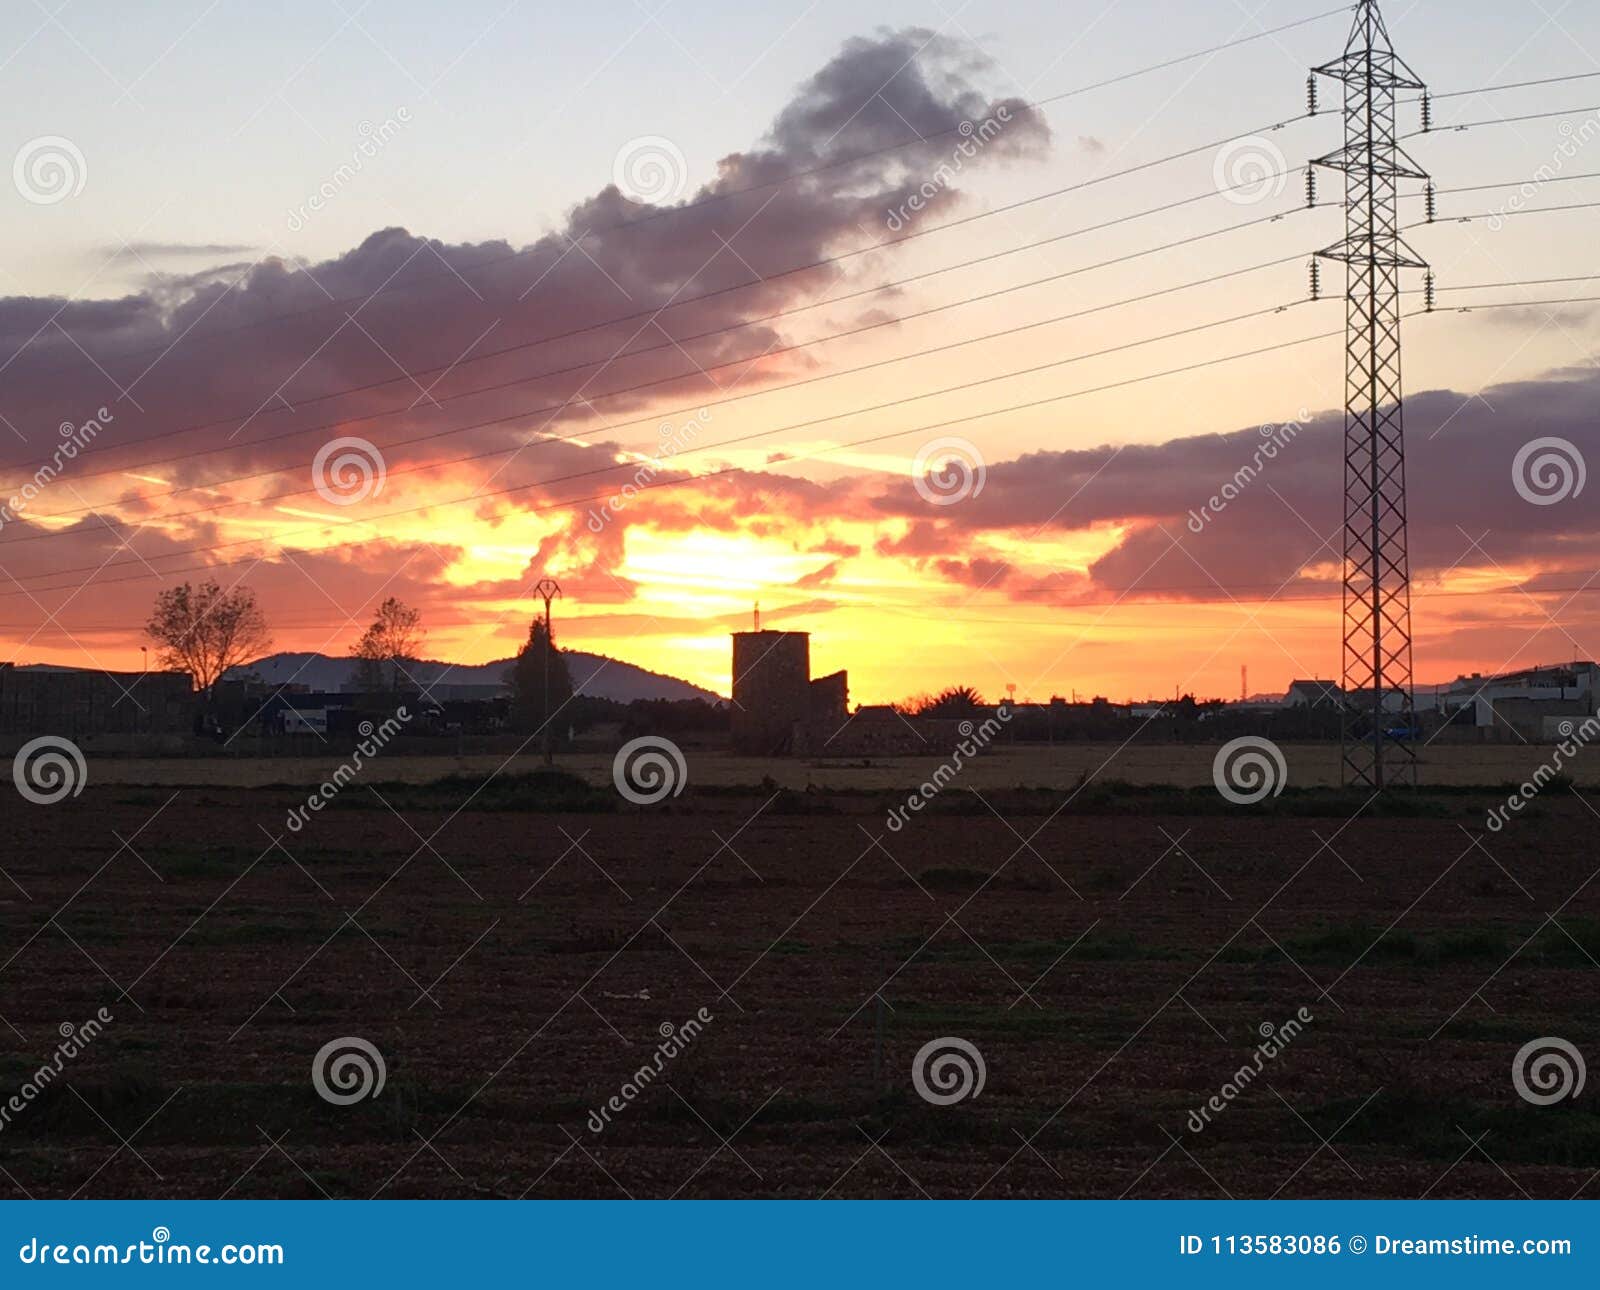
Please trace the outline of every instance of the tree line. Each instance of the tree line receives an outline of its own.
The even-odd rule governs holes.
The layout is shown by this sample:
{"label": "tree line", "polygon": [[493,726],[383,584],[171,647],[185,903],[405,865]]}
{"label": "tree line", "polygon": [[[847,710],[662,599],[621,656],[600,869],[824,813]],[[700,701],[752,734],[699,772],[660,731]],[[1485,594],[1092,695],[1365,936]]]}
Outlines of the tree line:
{"label": "tree line", "polygon": [[[224,588],[210,579],[196,586],[186,583],[160,591],[144,629],[157,648],[159,665],[169,670],[190,673],[197,691],[209,701],[218,682],[231,670],[267,653],[274,641],[254,591],[242,585]],[[353,683],[364,693],[426,692],[427,688],[415,675],[427,637],[420,610],[390,596],[376,609],[374,617],[350,651]],[[573,700],[573,686],[567,661],[540,616],[533,617],[526,641],[506,675],[510,696],[510,723],[518,731],[535,732],[555,718]]]}

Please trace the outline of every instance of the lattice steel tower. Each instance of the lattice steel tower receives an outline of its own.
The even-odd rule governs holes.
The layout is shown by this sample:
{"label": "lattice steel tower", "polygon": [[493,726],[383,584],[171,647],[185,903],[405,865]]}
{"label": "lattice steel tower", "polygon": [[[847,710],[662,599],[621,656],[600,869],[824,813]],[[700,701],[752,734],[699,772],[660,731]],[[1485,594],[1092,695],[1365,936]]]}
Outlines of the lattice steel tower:
{"label": "lattice steel tower", "polygon": [[1409,740],[1414,721],[1410,596],[1407,545],[1401,366],[1401,270],[1428,267],[1403,239],[1398,222],[1398,184],[1427,177],[1397,142],[1396,93],[1425,87],[1394,51],[1376,0],[1360,0],[1344,56],[1313,71],[1343,83],[1346,142],[1341,149],[1312,163],[1345,174],[1347,230],[1344,240],[1317,254],[1347,264],[1347,363],[1343,575],[1344,782],[1380,788],[1415,781],[1415,753]]}

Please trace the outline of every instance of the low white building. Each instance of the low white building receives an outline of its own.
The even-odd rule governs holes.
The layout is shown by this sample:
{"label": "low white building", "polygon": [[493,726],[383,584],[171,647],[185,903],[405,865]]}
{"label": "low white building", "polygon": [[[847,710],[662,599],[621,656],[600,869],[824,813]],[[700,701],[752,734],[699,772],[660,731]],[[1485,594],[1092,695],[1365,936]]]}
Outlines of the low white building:
{"label": "low white building", "polygon": [[1280,705],[1285,708],[1296,709],[1340,709],[1344,700],[1344,693],[1338,682],[1318,680],[1297,680],[1292,682]]}
{"label": "low white building", "polygon": [[1473,725],[1490,728],[1496,724],[1495,704],[1512,700],[1555,703],[1569,710],[1575,704],[1590,715],[1596,712],[1596,701],[1600,694],[1600,666],[1592,662],[1577,662],[1569,664],[1542,666],[1504,674],[1463,676],[1438,692],[1439,709],[1448,716],[1470,706],[1473,711]]}

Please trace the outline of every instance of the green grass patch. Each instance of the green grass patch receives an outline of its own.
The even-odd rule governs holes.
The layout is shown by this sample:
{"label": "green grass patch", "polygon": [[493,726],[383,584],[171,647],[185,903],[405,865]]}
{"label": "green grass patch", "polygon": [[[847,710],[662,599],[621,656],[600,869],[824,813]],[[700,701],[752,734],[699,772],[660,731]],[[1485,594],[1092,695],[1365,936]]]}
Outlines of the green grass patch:
{"label": "green grass patch", "polygon": [[410,810],[579,814],[608,813],[617,810],[621,799],[612,786],[596,787],[581,777],[561,770],[542,770],[526,773],[490,775],[451,775],[426,784],[387,782],[374,785],[376,792],[363,791],[357,784],[333,798],[326,810],[378,809]]}

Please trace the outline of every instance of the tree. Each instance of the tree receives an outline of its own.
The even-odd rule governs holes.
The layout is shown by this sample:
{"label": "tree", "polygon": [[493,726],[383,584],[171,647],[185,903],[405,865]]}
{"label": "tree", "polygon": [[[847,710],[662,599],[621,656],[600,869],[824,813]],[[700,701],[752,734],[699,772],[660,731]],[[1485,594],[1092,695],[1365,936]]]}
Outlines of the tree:
{"label": "tree", "polygon": [[972,686],[949,687],[932,699],[921,701],[915,712],[915,716],[927,718],[961,718],[976,714],[984,707],[981,695]]}
{"label": "tree", "polygon": [[371,692],[400,689],[409,678],[406,664],[417,662],[426,634],[421,625],[421,612],[390,596],[380,606],[373,621],[351,651],[351,656],[357,660],[354,679],[361,689]]}
{"label": "tree", "polygon": [[[573,687],[566,660],[561,650],[553,647],[542,617],[536,616],[530,626],[528,639],[509,672],[507,679],[512,691],[511,717],[513,728],[524,733],[536,733],[572,699]],[[548,690],[546,667],[548,662]]]}
{"label": "tree", "polygon": [[206,581],[197,588],[188,583],[161,591],[144,630],[157,645],[160,665],[171,670],[188,672],[201,692],[208,694],[227,669],[265,653],[273,641],[253,591],[239,586],[224,591],[215,581]]}
{"label": "tree", "polygon": [[926,708],[933,704],[933,696],[926,692],[920,692],[892,705],[893,710],[906,717],[916,717]]}

